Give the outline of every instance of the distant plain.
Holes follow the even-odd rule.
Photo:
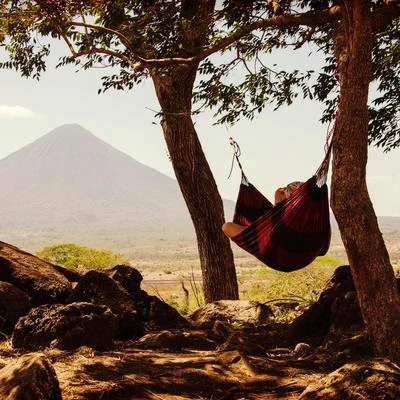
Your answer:
[[[189,313],[203,303],[201,291],[201,272],[195,237],[190,231],[190,225],[186,227],[186,231],[169,235],[165,232],[140,232],[133,229],[131,233],[128,228],[121,230],[116,229],[114,234],[96,235],[88,225],[86,233],[79,232],[79,237],[74,237],[73,232],[65,232],[65,238],[62,232],[57,232],[57,242],[71,242],[98,248],[108,249],[128,256],[131,265],[139,270],[143,276],[142,288],[150,294],[155,295],[174,306],[184,313]],[[316,300],[337,266],[347,264],[346,254],[335,223],[333,223],[333,233],[331,245],[327,255],[319,258],[309,266],[299,271],[287,274],[274,271],[240,249],[232,242],[239,288],[240,298],[260,301],[272,304],[281,301],[299,303],[300,310]],[[24,236],[21,231],[12,234],[12,230],[0,229],[1,239],[33,253],[54,241],[54,230],[35,234],[27,229]],[[395,272],[399,275],[400,261],[400,217],[381,217],[379,221]],[[186,298],[184,288],[188,291],[190,298]],[[283,314],[281,318],[286,319],[289,314]]]
[[[132,266],[138,269],[144,277],[143,288],[169,302],[181,307],[186,307],[183,285],[189,293],[190,309],[201,303],[201,274],[195,234],[188,212],[176,181],[140,163],[131,157],[117,150],[77,124],[67,124],[59,127],[0,161],[0,240],[34,253],[46,246],[63,243],[70,243],[122,253],[128,257]],[[325,283],[330,277],[337,266],[347,263],[346,256],[335,221],[332,216],[332,242],[327,256],[317,259],[312,265],[298,272],[286,274],[276,272],[265,266],[232,243],[241,298],[268,301],[281,298],[295,298],[304,303],[315,301]],[[400,267],[400,217],[380,217],[379,222],[395,271]],[[234,202],[226,199],[224,204],[227,221],[233,216]]]

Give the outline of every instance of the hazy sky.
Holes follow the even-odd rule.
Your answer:
[[[0,70],[0,159],[52,130],[58,126],[67,123],[78,123],[103,140],[141,162],[169,176],[173,174],[161,128],[154,116],[154,110],[159,110],[151,80],[131,91],[110,91],[101,95],[96,94],[105,71],[100,69],[75,73],[72,67],[55,70],[51,65],[39,82],[22,78],[16,72]],[[268,109],[253,121],[242,121],[232,128],[224,126],[213,126],[212,113],[207,112],[195,117],[197,131],[222,196],[235,201],[240,178],[236,165],[231,178],[227,180],[231,164],[232,153],[228,140],[232,135],[242,147],[242,164],[249,179],[263,192],[271,198],[275,188],[295,180],[306,180],[316,171],[324,155],[323,147],[327,128],[318,122],[321,112],[321,106],[307,101],[300,101],[293,106],[283,108],[275,113]],[[370,148],[367,175],[369,192],[377,215],[400,216],[400,149],[384,154],[380,149]],[[297,58],[291,57],[284,62],[299,62]],[[303,61],[308,63],[312,66],[312,60]]]

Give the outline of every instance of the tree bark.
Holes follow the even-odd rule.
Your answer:
[[[372,74],[372,53],[373,37],[371,29],[370,1],[362,0],[345,0],[343,6],[344,14],[334,38],[335,54],[337,59],[340,85],[340,95],[333,146],[333,164],[331,205],[338,223],[341,235],[349,260],[363,317],[378,356],[385,356],[396,362],[400,362],[400,299],[392,266],[367,189],[366,180],[366,171],[368,140],[368,92]]]
[[[222,299],[238,299],[238,288],[232,252],[229,241],[223,234],[221,228],[224,222],[223,204],[214,179],[198,138],[191,116],[191,107],[192,91],[198,65],[194,65],[186,67],[173,67],[168,74],[152,76],[156,92],[162,111],[162,127],[175,174],[192,219],[197,237],[198,247],[203,279],[203,287],[205,302],[209,302]]]
[[[209,302],[222,299],[238,299],[238,287],[232,251],[228,240],[222,233],[222,226],[225,221],[222,201],[212,174],[198,138],[191,116],[193,87],[199,65],[197,61],[191,64],[171,66],[169,70],[158,71],[152,69],[152,77],[156,92],[162,111],[162,127],[176,177],[193,222],[196,233],[203,280],[203,289],[205,302]],[[209,26],[212,21],[215,4],[215,0],[184,0],[181,7],[181,15],[188,23],[184,30],[180,32],[182,44],[181,48],[185,56],[192,56],[199,53],[207,41]]]

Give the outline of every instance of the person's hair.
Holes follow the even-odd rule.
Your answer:
[[[290,196],[292,192],[304,183],[305,182],[295,181],[290,183],[285,187],[284,191],[285,195],[286,198]]]

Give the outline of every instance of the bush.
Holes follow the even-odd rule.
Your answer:
[[[66,268],[73,269],[81,268],[84,269],[107,269],[119,264],[124,264],[128,263],[128,258],[121,254],[112,253],[112,251],[100,249],[95,249],[70,243],[66,244],[61,244],[45,247],[38,252],[37,256],[42,259],[49,262]]]

